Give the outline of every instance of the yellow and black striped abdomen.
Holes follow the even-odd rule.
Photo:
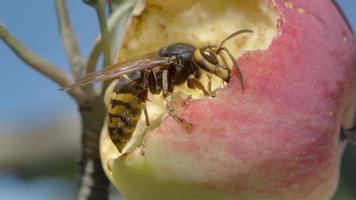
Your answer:
[[[108,109],[107,120],[107,124],[110,138],[121,153],[126,144],[130,139],[136,127],[138,121],[140,117],[142,110],[141,103],[146,100],[147,96],[147,90],[144,90],[138,82],[125,79],[119,79],[117,84],[114,89],[112,96],[111,95],[110,105]],[[142,98],[142,95],[146,97]]]

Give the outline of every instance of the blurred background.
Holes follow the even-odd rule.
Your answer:
[[[0,88],[0,200],[10,199],[15,200],[43,200],[48,199],[57,200],[67,200],[76,199],[77,185],[78,178],[76,161],[79,154],[79,118],[74,101],[67,95],[58,91],[58,86],[28,67],[11,52],[4,44],[0,42],[0,66],[1,71]],[[33,51],[59,66],[66,72],[70,72],[69,66],[62,47],[56,21],[55,10],[53,1],[44,0],[30,1],[9,1],[2,1],[0,9],[0,23],[5,24],[8,29]],[[82,50],[82,55],[86,57],[99,30],[95,12],[79,0],[69,0],[68,5],[69,13]],[[356,146],[348,146],[343,159],[340,185],[335,200],[347,200],[356,199]],[[344,11],[355,31],[356,29],[356,1],[346,0],[338,0],[339,5]],[[113,189],[112,196],[116,199],[121,198]]]

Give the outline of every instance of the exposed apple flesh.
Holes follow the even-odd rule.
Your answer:
[[[261,199],[284,200],[288,199],[319,200],[330,199],[334,194],[338,181],[340,160],[345,144],[339,141],[339,130],[341,126],[349,126],[355,112],[356,98],[356,44],[351,32],[332,1],[285,1],[279,0],[271,1],[213,0],[209,1],[177,0],[170,1],[156,0],[149,0],[143,12],[133,20],[127,32],[118,60],[127,60],[175,42],[187,42],[199,47],[209,44],[215,44],[229,34],[239,29],[248,28],[254,30],[254,34],[238,37],[227,46],[235,54],[242,69],[245,81],[245,91],[241,92],[238,78],[233,74],[230,82],[223,88],[219,89],[215,98],[204,98],[199,92],[187,90],[184,86],[178,87],[188,95],[192,95],[194,100],[188,101],[177,92],[185,104],[180,109],[180,116],[191,121],[194,127],[189,133],[173,119],[167,116],[160,96],[150,96],[149,114],[155,125],[147,130],[143,117],[135,132],[135,136],[127,147],[125,156],[121,156],[110,141],[105,126],[102,133],[101,150],[103,165],[108,176],[121,193],[129,200],[152,199]],[[218,80],[215,80],[215,88],[219,88]],[[242,50],[250,52],[242,54]]]

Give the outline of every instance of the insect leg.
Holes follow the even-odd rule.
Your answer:
[[[168,70],[166,69],[164,69],[162,75],[162,79],[163,95],[164,99],[165,97],[166,104],[166,108],[168,112],[168,114],[172,117],[184,128],[189,131],[190,131],[192,127],[192,123],[189,121],[181,117],[177,114],[175,110],[174,105],[171,101],[171,97],[168,90]]]
[[[152,72],[153,78],[155,87],[155,91],[159,91],[160,89],[158,85],[158,84],[157,69],[153,69],[151,70]]]
[[[170,96],[166,96],[165,98],[166,102],[166,108],[168,112],[168,114],[172,117],[184,128],[188,131],[191,131],[192,127],[192,123],[190,121],[183,118],[178,115],[175,110],[174,105],[171,101],[170,98]]]
[[[145,116],[145,120],[146,126],[150,126],[150,123],[147,109],[146,104],[143,102],[141,102],[141,106]]]
[[[144,113],[146,125],[149,126],[150,126],[149,116],[148,113],[145,101],[147,100],[147,96],[146,98],[141,100],[141,106]],[[145,69],[147,70],[144,70],[143,82],[143,86],[145,91],[148,91],[149,85],[148,77],[150,72],[153,72],[149,69]]]
[[[144,88],[147,89],[149,84],[148,79],[149,73],[152,71],[150,69],[146,69],[145,71],[144,69],[143,83]]]
[[[353,127],[349,129],[343,129],[345,128],[341,127],[341,132],[340,136],[342,140],[346,140],[350,143],[352,144],[356,144],[356,126],[354,127]]]
[[[208,91],[211,93],[213,97],[215,97],[215,93],[216,92],[212,91],[212,78],[211,74],[207,74],[208,80]]]
[[[168,69],[164,69],[162,73],[162,83],[163,95],[165,98],[168,94],[168,71],[169,73]]]
[[[210,91],[206,89],[204,85],[192,74],[188,76],[188,81],[190,81],[190,83],[194,85],[203,92],[205,96],[215,96],[215,94],[214,94]],[[211,88],[211,82],[210,84],[210,90]]]

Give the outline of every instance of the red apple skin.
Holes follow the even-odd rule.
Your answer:
[[[355,108],[356,102],[355,92],[356,56],[356,44],[351,31],[332,1],[290,0],[286,3],[281,0],[271,2],[281,14],[278,28],[280,33],[267,50],[246,53],[237,60],[242,69],[245,82],[245,91],[241,91],[238,78],[234,74],[226,88],[220,90],[215,98],[196,101],[189,103],[180,115],[193,123],[193,129],[189,134],[171,118],[166,118],[159,128],[147,134],[144,148],[146,164],[153,167],[156,176],[165,180],[180,180],[193,187],[204,188],[226,194],[222,199],[309,199],[314,200],[331,198],[336,190],[339,174],[340,160],[345,143],[339,141],[339,128],[347,122],[345,112]],[[139,182],[134,182],[138,194],[140,187],[150,187]],[[123,189],[123,194],[130,197],[132,191]],[[165,193],[162,189],[157,188],[157,192]]]

